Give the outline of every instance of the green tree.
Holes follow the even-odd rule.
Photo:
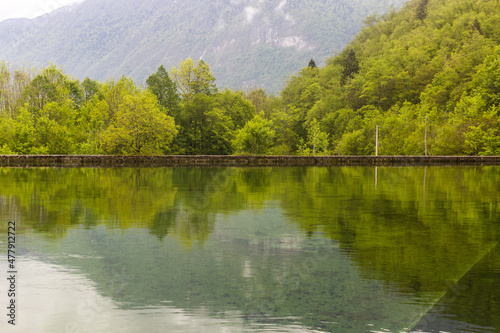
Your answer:
[[[62,71],[53,66],[49,66],[34,78],[23,90],[21,100],[22,106],[15,120],[20,124],[16,127],[17,135],[21,142],[18,147],[21,153],[44,154],[69,154],[73,152],[74,136],[71,131],[75,117],[75,110],[81,103],[81,92],[78,82],[69,81]]]
[[[328,138],[328,134],[322,131],[321,130],[319,122],[314,118],[310,123],[308,129],[308,143],[312,149],[312,155],[316,157],[317,150],[323,152],[323,154],[327,154],[328,152],[329,143]]]
[[[126,96],[138,94],[139,90],[133,81],[129,78],[122,76],[122,78],[117,82],[110,80],[103,85],[102,90],[102,94],[104,99],[108,105],[109,115],[109,119],[112,119],[117,112],[124,101]]]
[[[10,71],[5,62],[0,62],[0,112],[5,112],[9,106],[10,81],[11,77]]]
[[[500,79],[499,81],[500,73],[500,46],[497,46],[492,54],[486,57],[473,78],[471,84],[474,94],[478,94],[486,101],[488,106],[500,105]]]
[[[183,153],[191,155],[194,154],[205,154],[209,148],[207,138],[207,115],[214,107],[214,98],[205,94],[195,94],[189,99],[183,100],[181,108],[180,119],[180,129],[178,141]]]
[[[218,91],[215,83],[215,79],[207,63],[201,60],[195,63],[190,57],[181,63],[176,67],[172,68],[171,73],[174,81],[181,94],[184,99],[191,100],[195,94],[200,94],[213,95]]]
[[[69,103],[61,104],[53,102],[46,105],[41,116],[38,121],[37,131],[35,132],[37,145],[33,149],[33,153],[62,154],[72,154],[74,150],[74,146],[73,133],[71,133],[72,123],[70,122],[66,124],[64,120],[68,120],[72,117],[74,112]],[[58,118],[55,114],[59,114]]]
[[[418,3],[416,10],[416,18],[421,21],[423,21],[427,16],[427,14],[428,0],[420,0]]]
[[[269,115],[266,109],[267,109],[266,106],[268,97],[265,91],[261,88],[257,89],[255,89],[248,92],[244,94],[244,98],[249,101],[251,102],[251,103],[254,107],[256,112],[259,113],[262,111],[264,111],[267,117]]]
[[[473,31],[477,31],[480,35],[484,35],[483,34],[480,22],[478,21],[477,17],[476,17],[471,24],[471,30]]]
[[[350,49],[347,54],[344,64],[342,74],[340,80],[341,86],[344,86],[349,78],[353,78],[355,74],[359,73],[359,63],[357,59],[355,51],[352,49]]]
[[[295,146],[297,142],[297,136],[292,127],[293,117],[291,113],[287,112],[284,108],[274,109],[274,111],[272,114],[273,130],[275,131],[275,146],[272,152],[275,155],[288,155],[292,153]]]
[[[83,97],[85,101],[88,101],[92,99],[92,97],[99,93],[101,91],[101,87],[100,83],[94,80],[92,80],[87,77],[88,78],[85,78],[81,85],[83,90]]]
[[[37,114],[43,109],[45,105],[51,102],[61,102],[68,97],[67,78],[62,72],[53,66],[51,66],[35,77],[23,91],[21,100],[23,105],[26,103],[29,111],[32,114],[36,121]]]
[[[234,138],[234,125],[232,120],[228,114],[221,108],[215,107],[206,113],[206,120],[204,132],[205,141],[206,145],[202,153],[209,155],[229,155],[233,153],[232,142]]]
[[[215,95],[215,102],[218,108],[220,108],[230,118],[234,125],[235,129],[239,129],[243,127],[247,122],[253,118],[256,112],[254,106],[247,100],[243,98],[242,94],[237,92],[233,92],[229,89],[225,89],[224,91]]]
[[[169,151],[169,146],[177,132],[173,118],[166,115],[161,109],[154,95],[149,92],[143,92],[123,97],[123,101],[111,122],[111,124],[103,135],[102,147],[103,151],[109,154],[138,155],[154,155],[163,154]]]
[[[109,124],[109,106],[107,102],[94,97],[93,99],[85,103],[78,111],[76,122],[75,131],[81,133],[81,137],[79,146],[77,149],[77,154],[99,154],[103,152],[100,149],[103,132],[106,130],[106,125]]]
[[[264,119],[263,113],[260,113],[251,120],[237,133],[235,138],[233,141],[233,145],[236,153],[243,154],[251,154],[264,155],[269,152],[274,140],[275,132],[272,128],[272,121]]]
[[[159,104],[165,108],[169,110],[175,115],[178,113],[179,108],[180,98],[177,92],[177,88],[174,82],[170,78],[168,74],[163,65],[158,68],[157,72],[152,74],[146,81],[147,86],[151,91],[157,98]]]
[[[73,108],[80,108],[83,104],[85,101],[85,92],[83,88],[80,84],[79,81],[69,81],[65,84],[68,90],[68,96],[72,103]]]
[[[14,136],[14,129],[15,123],[13,119],[4,115],[0,114],[0,155],[10,155],[16,153],[12,147],[16,144]]]
[[[180,131],[176,141],[184,154],[214,155],[215,154],[232,154],[232,148],[231,143],[234,136],[235,127],[242,127],[241,123],[247,118],[246,112],[252,112],[253,109],[250,104],[242,99],[239,101],[237,95],[231,92],[228,92],[211,96],[204,94],[195,94],[192,99],[183,101],[181,112]]]

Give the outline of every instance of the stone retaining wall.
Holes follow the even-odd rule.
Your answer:
[[[120,156],[96,155],[0,155],[0,167],[150,167],[173,166],[301,166],[409,166],[432,165],[500,165],[500,156],[485,157],[477,156],[433,156],[429,157],[419,156],[313,156],[215,156],[211,155],[197,156]]]

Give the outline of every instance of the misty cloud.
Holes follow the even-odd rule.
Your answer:
[[[282,0],[279,4],[275,9],[276,11],[283,12],[283,8],[286,6],[287,0]]]
[[[245,11],[248,24],[249,23],[251,23],[256,15],[261,11],[260,9],[248,6],[249,7],[245,7]]]

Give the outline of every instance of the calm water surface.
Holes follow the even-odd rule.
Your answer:
[[[0,168],[0,275],[7,276],[6,248],[7,221],[17,221],[16,258],[18,267],[17,324],[15,329],[7,324],[6,313],[1,315],[0,332],[362,332],[496,332],[500,330],[500,251],[499,240],[500,167],[445,167],[395,168],[345,167],[341,168],[73,168],[69,169],[41,168],[26,169]],[[7,306],[7,280],[0,278],[0,309]]]

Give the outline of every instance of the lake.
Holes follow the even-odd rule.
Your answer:
[[[0,275],[0,306],[3,310],[0,328],[2,332],[375,332],[495,332],[500,330],[500,223],[500,167],[431,167],[179,168],[0,168]],[[16,220],[16,327],[8,324],[9,291],[7,252],[8,222]]]

